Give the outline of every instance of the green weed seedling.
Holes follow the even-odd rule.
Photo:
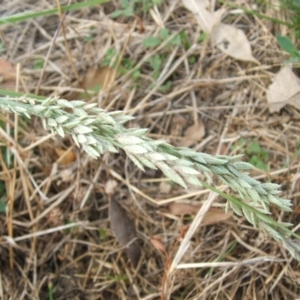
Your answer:
[[[1,197],[0,200],[0,213],[5,213],[6,211],[6,203],[4,201],[4,197]],[[3,193],[0,194],[3,195]],[[2,182],[1,183],[2,185]]]
[[[49,300],[54,300],[54,287],[52,282],[50,282],[49,281],[48,286]]]
[[[93,41],[95,37],[96,33],[96,28],[95,26],[91,26],[90,28],[90,32],[88,36],[85,37],[85,41],[89,43]]]
[[[137,63],[136,60],[125,57],[122,58],[121,62],[117,67],[117,63],[119,60],[119,55],[117,51],[118,50],[113,47],[108,49],[102,62],[102,66],[109,66],[113,68],[117,68],[118,66],[118,72],[120,75],[124,75],[128,73],[133,69],[134,69]],[[135,82],[136,81],[140,78],[141,72],[139,68],[132,72],[132,78]]]
[[[111,14],[111,18],[126,17],[130,17],[134,15],[139,15],[140,13],[147,12],[155,5],[161,4],[162,0],[122,0],[120,1],[121,9],[115,11]]]
[[[280,3],[281,9],[287,13],[288,13],[288,18],[287,18],[291,24],[289,27],[294,36],[295,36],[296,40],[299,40],[300,36],[300,1],[298,0],[280,0]]]
[[[86,91],[81,94],[82,99],[90,99],[91,96],[96,95],[100,92],[101,88],[101,85],[99,84],[95,85],[97,86],[91,87]]]
[[[117,50],[113,47],[109,48],[106,52],[106,53],[102,62],[102,66],[111,66],[111,62],[114,61],[116,62],[118,59],[117,55],[118,57]],[[116,65],[112,66],[115,67],[115,66]]]
[[[251,144],[247,147],[246,152],[247,154],[250,158],[249,162],[257,168],[266,171],[270,170],[269,169],[267,162],[269,161],[269,155],[267,151],[262,149],[258,142],[256,141],[254,141],[250,143]]]
[[[192,46],[189,40],[188,35],[184,30],[176,34],[172,38],[172,36],[167,28],[163,28],[159,31],[158,36],[151,36],[144,39],[142,44],[147,48],[155,48],[159,46],[167,40],[169,40],[166,46],[167,50],[172,47],[181,45],[186,51]],[[152,74],[151,76],[155,82],[156,82],[160,75],[163,67],[168,58],[168,54],[164,53],[160,53],[155,55],[151,57],[146,61],[152,69]],[[160,85],[160,86],[157,90],[160,92],[165,93],[171,89],[172,85],[172,80],[167,80],[164,84]],[[197,61],[195,56],[192,56],[188,58],[189,64],[193,64]],[[152,87],[156,84],[154,83],[150,86]]]
[[[120,274],[118,274],[114,276],[110,275],[107,275],[107,279],[110,280],[114,280],[112,281],[118,282],[122,281],[126,283],[127,281],[128,283],[128,279],[126,275]]]
[[[99,229],[100,240],[103,241],[107,239],[107,231],[104,229]]]
[[[147,61],[151,67],[152,69],[152,78],[155,80],[157,80],[161,72],[161,70],[163,63],[166,59],[167,58],[163,55],[157,54],[148,59]]]
[[[297,141],[296,150],[294,156],[295,157],[299,157],[300,155],[300,140]]]
[[[71,233],[77,231],[79,228],[79,226],[76,226],[72,227],[65,229],[67,232]],[[65,224],[68,225],[68,224],[72,224],[75,223],[71,220],[66,220]]]
[[[124,75],[131,71],[135,67],[137,63],[136,60],[135,60],[128,58],[124,57],[126,58],[123,58],[120,65],[118,69],[118,72],[122,75]],[[136,81],[140,78],[141,72],[139,68],[132,72],[132,78],[135,82]]]
[[[241,153],[246,153],[249,158],[249,162],[255,167],[264,171],[268,171],[269,169],[268,163],[269,159],[269,155],[267,151],[261,148],[261,147],[257,141],[252,141],[249,143],[250,142],[243,138],[238,141],[237,145],[233,146],[231,150],[237,150]]]
[[[36,58],[34,62],[34,66],[32,67],[36,70],[41,69],[44,67],[44,60],[41,58]]]
[[[152,57],[150,57],[147,61],[152,69],[152,74],[151,76],[155,82],[156,82],[159,77],[159,76],[161,73],[162,67],[167,58],[165,55],[164,55],[157,54]],[[173,81],[169,80],[164,83],[165,84],[160,85],[158,89],[156,89],[160,92],[165,93],[172,87],[172,82]],[[155,85],[155,83],[154,83],[149,87],[153,88]]]
[[[145,47],[150,48],[155,48],[162,44],[165,40],[169,39],[171,36],[167,28],[162,28],[159,32],[158,36],[150,36],[144,39],[142,43]],[[190,48],[190,44],[188,42],[186,33],[178,33],[172,38],[168,44],[168,46],[178,46],[183,44],[184,47],[189,46]]]
[[[291,55],[291,59],[285,62],[287,63],[296,63],[300,61],[300,53],[296,47],[289,38],[289,37],[286,36],[276,35],[276,38],[278,43],[282,49]]]

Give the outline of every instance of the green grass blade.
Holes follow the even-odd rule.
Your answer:
[[[0,89],[0,96],[5,96],[16,97],[20,97],[27,96],[37,100],[44,100],[47,98],[45,97],[39,96],[32,94],[24,94],[24,92],[20,93],[22,92],[17,92],[9,90]]]
[[[10,16],[0,18],[0,25],[8,24],[12,24],[34,18],[45,16],[53,15],[58,13],[58,8],[53,8],[55,9],[51,9],[42,11],[32,12],[28,12],[17,14]],[[109,1],[110,0],[90,0],[88,1],[82,2],[69,5],[61,7],[61,11],[64,12],[82,9],[83,8],[105,3]]]
[[[278,19],[270,17],[264,14],[258,12],[258,11],[246,9],[238,5],[234,4],[233,5],[230,1],[224,0],[219,0],[217,1],[228,6],[235,9],[240,9],[246,14],[257,16],[258,18],[265,19],[277,24],[281,24],[286,26],[290,28],[294,27],[294,24],[288,22],[282,21]]]
[[[299,59],[300,55],[298,50],[296,47],[289,38],[289,37],[286,36],[276,35],[276,38],[278,43],[282,49],[288,53],[293,57],[298,57]]]

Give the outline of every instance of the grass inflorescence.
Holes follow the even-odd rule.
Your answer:
[[[204,184],[197,178],[201,173],[205,175],[209,182],[212,182],[211,173],[216,176],[233,190],[241,199],[226,197],[229,201],[227,203],[227,210],[231,208],[238,216],[245,216],[252,225],[260,229],[285,245],[293,257],[300,259],[300,248],[299,244],[290,239],[289,235],[293,233],[287,229],[291,224],[278,223],[268,217],[271,205],[276,205],[281,211],[291,211],[291,201],[280,197],[280,186],[272,183],[263,183],[250,177],[246,172],[252,170],[254,166],[246,162],[240,161],[242,155],[232,156],[214,156],[204,153],[200,153],[186,147],[175,147],[163,141],[150,139],[146,135],[148,129],[133,128],[127,129],[122,125],[133,117],[125,115],[120,111],[108,112],[97,107],[96,103],[90,104],[77,100],[69,101],[55,97],[36,103],[34,99],[26,97],[18,98],[6,98],[0,98],[0,107],[4,110],[29,117],[33,115],[41,118],[45,129],[50,129],[52,133],[58,134],[63,137],[67,134],[71,135],[77,146],[82,148],[87,154],[96,159],[105,152],[118,152],[118,149],[122,149],[138,168],[145,172],[145,167],[153,169],[160,169],[166,177],[185,188],[189,185],[200,186]],[[71,112],[65,110],[70,108]]]

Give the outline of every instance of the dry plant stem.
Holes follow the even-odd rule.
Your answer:
[[[209,195],[208,199],[207,199],[199,210],[188,230],[173,260],[169,269],[169,275],[177,268],[179,263],[183,256],[186,252],[190,244],[190,241],[193,235],[201,223],[206,213],[209,209],[211,206],[217,195],[216,193],[212,192]]]
[[[283,268],[277,277],[272,286],[270,289],[269,293],[271,294],[273,290],[282,279],[282,278],[286,273],[288,269],[291,265],[291,260],[293,259],[289,259],[287,263],[286,262]]]
[[[123,178],[117,173],[111,169],[109,171],[112,176],[116,179],[120,181],[124,184],[132,191],[146,199],[153,205],[157,206],[157,201],[154,199],[150,197],[141,191],[136,187],[128,183],[128,181]]]
[[[60,24],[58,30],[61,26],[62,29],[64,40],[65,45],[66,49],[66,53],[71,66],[73,72],[76,78],[79,83],[81,82],[76,68],[75,67],[73,59],[68,42],[66,33],[65,28],[64,21],[66,14],[65,12],[63,16],[62,13],[60,2],[59,0],[56,0],[57,5],[59,14],[60,22]]]
[[[82,201],[80,205],[80,209],[82,209],[85,205],[89,198],[91,193],[94,186],[98,181],[98,179],[100,175],[100,173],[102,169],[101,164],[98,168],[96,173],[85,195],[83,200]]]
[[[75,190],[76,184],[73,184],[72,186],[60,193],[58,199],[54,202],[38,216],[36,218],[32,219],[29,225],[29,226],[33,226],[34,225],[40,220],[48,214],[56,207],[58,207],[60,203],[61,203]]]
[[[135,20],[126,38],[120,54],[118,57],[116,64],[116,65],[113,70],[114,70],[112,76],[112,82],[114,82],[117,76],[117,71],[120,65],[124,55],[125,51],[126,48],[134,30],[136,26],[136,20]],[[106,99],[104,99],[104,103],[108,101],[108,96],[110,93],[111,88],[112,90],[113,84],[108,85],[108,89],[106,95]],[[108,75],[106,77],[103,85],[106,86],[107,83],[110,79]],[[113,61],[114,60],[112,60],[111,65]],[[102,106],[104,105],[102,102]],[[112,65],[109,66],[112,67]]]
[[[43,66],[36,89],[35,90],[35,94],[39,94],[40,87],[42,83],[43,78],[48,61],[51,53],[52,49],[57,37],[63,22],[63,19],[62,19],[59,24],[58,28],[56,30],[53,38],[52,38],[50,46],[47,52],[47,53]]]
[[[139,110],[143,109],[148,105],[153,105],[151,104],[147,104],[147,102],[160,86],[162,82],[168,78],[169,75],[173,73],[182,62],[185,58],[192,54],[197,49],[197,45],[193,45],[185,54],[185,55],[180,57],[173,65],[172,67],[167,73],[161,80],[156,82],[155,85],[147,95],[140,101],[138,106],[130,110],[130,114],[134,114]],[[174,38],[175,34],[171,36],[166,40],[157,48],[156,48],[154,52],[149,54],[150,55],[145,56],[144,61],[149,58],[163,48],[163,44],[164,46],[173,38]],[[139,61],[138,66],[142,65],[141,61],[140,63]]]
[[[3,299],[4,299],[4,296],[2,284],[2,273],[0,268],[0,298]]]
[[[172,285],[172,281],[173,277],[169,276],[169,271],[172,260],[172,258],[173,254],[178,247],[178,244],[181,239],[182,237],[183,239],[184,231],[182,231],[172,247],[171,251],[169,251],[169,253],[165,251],[166,263],[165,261],[164,274],[162,280],[162,286],[161,290],[162,290],[160,297],[161,300],[164,300],[166,295],[168,297],[165,299],[169,299],[170,298],[169,287],[170,289]]]
[[[14,156],[14,170],[13,179],[11,185],[10,184],[11,190],[10,208],[9,217],[9,221],[8,223],[10,228],[9,229],[10,236],[13,237],[13,220],[14,202],[15,196],[14,196],[16,180],[17,166],[17,158],[18,157]],[[14,129],[15,127],[14,136],[14,141],[16,145],[18,142],[18,115],[14,113]],[[20,68],[20,63],[18,63],[17,66],[16,87],[16,91],[20,90],[19,89]],[[14,262],[14,255],[12,246],[9,247],[10,263],[10,267],[13,268]],[[9,150],[7,152],[9,155]]]
[[[7,241],[5,242],[14,246],[16,242],[29,239],[40,236],[47,235],[51,234],[51,233],[59,231],[64,230],[75,227],[80,227],[78,226],[86,227],[88,224],[88,222],[76,222],[72,223],[56,227],[41,231],[37,231],[32,233],[33,234],[28,234],[21,236],[17,237],[13,239],[8,236],[3,236],[3,238]]]
[[[300,260],[300,242],[290,239],[291,234],[299,239],[298,235],[287,228],[293,224],[279,223],[269,218],[270,213],[269,206],[274,205],[283,211],[291,211],[291,201],[280,197],[279,185],[271,183],[262,183],[249,176],[247,172],[254,168],[251,164],[241,161],[241,155],[231,157],[222,155],[214,156],[204,153],[197,152],[191,149],[182,147],[175,147],[163,141],[156,141],[146,137],[147,129],[133,128],[127,129],[122,125],[133,118],[118,111],[108,112],[96,107],[96,103],[88,104],[83,101],[68,101],[55,97],[40,101],[25,97],[17,98],[7,97],[0,99],[0,105],[1,109],[29,117],[33,115],[40,117],[45,128],[49,128],[52,133],[57,133],[63,137],[67,134],[71,135],[75,143],[93,158],[97,158],[105,152],[118,152],[118,149],[122,149],[138,168],[144,171],[146,167],[156,170],[161,170],[166,177],[185,188],[189,185],[206,187],[227,199],[226,210],[231,209],[239,216],[244,216],[256,228],[273,237],[276,241],[281,243],[288,249],[292,256]],[[204,173],[209,183],[212,182],[211,173],[232,189],[239,198],[224,193],[209,184],[199,181],[198,176]],[[66,108],[72,111],[67,113]]]
[[[12,180],[11,179],[9,183],[8,194],[8,204],[9,202],[8,209],[9,207],[7,214],[7,227],[9,235],[12,239],[13,235],[13,219],[14,199],[14,188],[16,180],[16,158],[14,158],[14,168],[15,172],[13,173]],[[14,265],[14,258],[13,260],[14,255],[13,248],[10,244],[9,249],[9,260],[10,268],[12,269]],[[8,163],[9,166],[11,162],[10,150],[8,147],[6,150],[6,160]],[[5,126],[6,130],[5,134],[9,136],[9,135],[11,128],[9,123],[8,124],[7,122]],[[9,113],[5,116],[9,119]]]
[[[16,166],[16,156],[14,159],[14,171],[12,177],[12,179],[9,184],[8,194],[9,196],[9,209],[7,217],[8,219],[7,225],[8,227],[8,232],[10,237],[13,238],[13,220],[14,200],[15,196],[14,194],[16,182],[16,171],[17,173]],[[13,248],[10,244],[9,251],[9,256],[10,268],[12,269],[14,265],[14,257]]]
[[[261,263],[268,262],[280,262],[285,260],[279,260],[272,257],[264,256],[266,257],[258,257],[241,261],[239,262],[221,262],[193,263],[181,264],[177,266],[177,269],[181,269],[200,268],[205,268],[226,267],[234,267],[243,266]]]

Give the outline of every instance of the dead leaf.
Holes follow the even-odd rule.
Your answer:
[[[177,136],[181,136],[183,128],[187,125],[187,119],[182,116],[183,115],[177,114],[173,116],[171,123],[170,129],[170,133],[171,135],[176,137]]]
[[[223,210],[225,209],[214,208],[216,207],[211,207],[207,212],[205,215],[201,224],[201,226],[205,226],[214,224],[222,222],[228,220],[233,214],[232,210],[227,213]]]
[[[129,218],[124,208],[120,205],[116,199],[116,197],[112,197],[110,201],[109,208],[109,217],[112,231],[120,244],[125,247],[126,246],[125,250],[126,254],[134,266],[136,266],[139,260],[141,253],[138,243],[132,240],[136,238],[136,232],[133,220]]]
[[[223,143],[221,146],[221,148],[219,152],[218,152],[217,148],[216,150],[215,155],[228,155],[229,150],[228,149],[229,147],[225,144]]]
[[[211,207],[205,215],[201,223],[201,226],[203,226],[215,224],[226,220],[230,218],[233,214],[233,212],[231,211],[227,213],[222,209]],[[198,205],[180,202],[174,202],[170,204],[169,203],[168,209],[171,214],[180,216],[185,215],[196,215],[201,207],[203,205],[201,204]]]
[[[157,235],[153,236],[150,239],[151,244],[153,245],[155,249],[164,253],[165,254],[166,254],[166,250],[163,242],[161,237]]]
[[[288,99],[288,104],[299,110],[300,110],[300,91],[298,92],[294,95]]]
[[[61,170],[59,173],[60,176],[63,182],[72,182],[70,181],[74,180],[74,171],[70,169],[64,169],[66,170]]]
[[[99,67],[101,68],[94,69],[90,69],[85,75],[82,82],[83,88],[88,89],[94,89],[100,86],[102,90],[105,90],[112,86],[116,78],[117,74],[117,70],[109,67]]]
[[[214,26],[220,22],[222,16],[225,11],[225,9],[221,9],[217,11],[213,12],[211,12],[206,9],[207,5],[207,1],[203,0],[182,0],[183,5],[190,11],[193,13],[202,30],[207,33],[211,33],[212,30]]]
[[[64,222],[64,216],[62,210],[58,207],[53,207],[49,213],[47,215],[47,222],[52,226],[58,226],[63,224]]]
[[[117,75],[117,70],[109,67],[102,67],[98,68],[95,68],[88,70],[86,74],[83,77],[81,83],[76,87],[83,89],[91,91],[93,91],[97,94],[100,90],[108,90],[113,84],[118,74]],[[68,100],[73,100],[85,98],[86,99],[90,97],[84,93],[76,92],[71,92],[67,97]]]
[[[241,30],[231,25],[221,23],[215,26],[212,31],[212,35],[211,36],[213,45],[218,47],[222,51],[226,54],[234,58],[245,61],[251,61],[256,63],[260,63],[252,56],[251,46],[244,32]]]
[[[279,112],[281,108],[282,108],[287,104],[291,105],[300,110],[300,81],[298,77],[294,73],[291,67],[285,66],[275,75],[273,83],[268,87],[266,97],[267,95],[267,100],[270,105],[269,110],[271,113],[275,112]]]
[[[198,205],[180,202],[173,202],[168,205],[168,209],[171,214],[176,215],[193,215],[197,214],[197,213],[201,207],[201,204]]]
[[[187,128],[184,133],[184,137],[180,142],[180,146],[187,147],[189,147],[194,144],[200,141],[205,135],[205,128],[204,123],[200,120],[198,120],[198,124],[195,124]]]
[[[246,36],[243,31],[231,25],[221,23],[221,19],[226,9],[220,9],[214,12],[210,12],[210,11],[206,9],[208,3],[204,0],[182,0],[183,5],[194,14],[202,30],[211,35],[213,45],[217,46],[223,52],[232,57],[237,59],[259,63],[252,55],[250,44]]]
[[[56,153],[59,158],[59,159],[58,163],[63,165],[67,165],[75,161],[76,159],[76,154],[72,151],[66,150],[59,148],[54,148],[54,149]]]
[[[171,192],[172,186],[169,182],[165,181],[162,181],[159,186],[159,192],[163,194],[169,194]]]
[[[15,85],[16,77],[16,73],[15,69],[12,64],[3,58],[0,58],[0,80],[1,86],[11,86]]]

